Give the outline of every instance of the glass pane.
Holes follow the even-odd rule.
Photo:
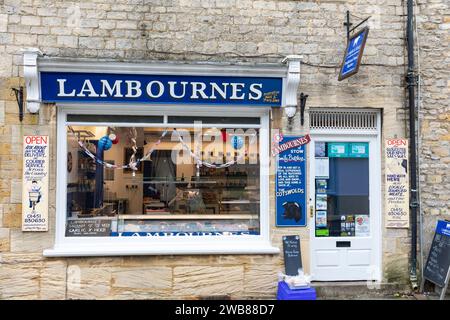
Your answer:
[[[181,236],[259,234],[260,230],[259,220],[260,198],[259,132],[255,129],[203,128],[187,128],[179,129],[169,128],[117,127],[93,126],[67,126],[68,153],[67,210],[66,236]]]
[[[316,228],[315,233],[316,237],[370,236],[369,185],[369,143],[343,142],[316,142],[315,148],[316,218]]]
[[[67,122],[100,122],[104,123],[108,122],[117,123],[163,123],[165,117],[161,116],[141,116],[119,115],[88,115],[71,114],[67,115]]]
[[[243,124],[241,123],[250,124],[260,124],[260,118],[246,117],[204,117],[182,116],[168,116],[168,123],[175,123],[192,124],[196,121],[200,121],[205,124]]]

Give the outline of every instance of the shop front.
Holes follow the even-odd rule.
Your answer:
[[[205,64],[138,64],[40,58],[36,51],[25,53],[25,73],[31,75],[28,82],[27,109],[48,107],[40,102],[55,105],[57,114],[56,155],[56,213],[54,246],[43,251],[45,257],[198,254],[277,254],[279,249],[271,244],[269,191],[270,141],[270,117],[272,108],[282,108],[288,104],[295,104],[299,77],[299,57],[288,57],[285,64],[252,66],[209,65]]]
[[[256,282],[263,281],[271,291],[276,284],[275,276],[283,270],[282,238],[286,235],[299,236],[304,270],[316,281],[381,280],[382,213],[381,198],[381,114],[375,109],[309,108],[306,126],[293,129],[291,111],[297,107],[300,78],[300,56],[289,56],[280,64],[245,65],[165,63],[130,63],[41,57],[37,51],[25,52],[24,72],[27,80],[27,109],[34,113],[45,108],[54,108],[56,114],[54,143],[55,179],[49,190],[54,190],[54,224],[41,226],[41,231],[48,229],[55,235],[53,245],[43,250],[43,257],[63,259],[67,257],[113,257],[112,264],[121,257],[183,255],[179,267],[168,260],[167,268],[183,268],[184,260],[195,256],[194,264],[224,263],[222,257],[236,256],[231,264],[223,268],[247,268]],[[264,262],[261,275],[255,260]],[[251,286],[247,275],[242,286]],[[40,230],[28,222],[28,230]],[[30,208],[24,207],[24,217]],[[42,193],[42,201],[49,195]]]

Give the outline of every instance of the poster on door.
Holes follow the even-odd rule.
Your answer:
[[[276,226],[306,226],[306,149],[305,145],[310,141],[309,135],[303,137],[285,136],[281,140],[276,150],[278,151],[276,165],[276,185],[275,189],[276,193]]]
[[[31,135],[29,136],[24,136],[23,145],[23,165],[22,188],[22,231],[48,231],[48,183],[49,161],[49,136]]]
[[[385,223],[387,228],[409,228],[409,188],[408,165],[408,141],[405,139],[387,139],[385,146],[385,184],[386,188],[385,195],[386,219]]]

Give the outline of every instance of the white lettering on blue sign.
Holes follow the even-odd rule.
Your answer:
[[[74,89],[66,93],[65,85],[68,79],[57,79],[59,86],[58,97],[123,97],[122,93],[123,81],[117,80],[111,85],[107,79],[100,79],[101,90],[100,94],[96,92],[91,81],[87,78],[78,92]],[[205,92],[207,87],[206,83],[200,82],[192,82],[188,84],[192,87],[191,99],[217,99],[216,94],[219,94],[223,99],[242,100],[246,98],[246,94],[242,92],[245,85],[244,83],[223,83],[219,84],[212,82],[208,84],[211,86],[211,94],[208,96]],[[189,82],[180,82],[168,81],[169,90],[169,94],[172,98],[179,99],[184,98],[186,94],[186,86]],[[141,87],[141,82],[133,80],[126,80],[124,85],[126,94],[125,97],[131,97],[135,98],[140,97],[143,93]],[[162,96],[166,89],[163,83],[155,80],[148,83],[146,87],[146,94],[151,98],[158,98]],[[262,96],[262,83],[254,83],[249,86],[248,100],[259,100]],[[226,89],[230,86],[231,90]]]
[[[42,102],[70,101],[101,102],[146,102],[169,103],[206,103],[281,106],[281,99],[283,79],[266,77],[258,78],[245,77],[199,76],[144,75],[101,74],[95,73],[69,73],[41,72]]]

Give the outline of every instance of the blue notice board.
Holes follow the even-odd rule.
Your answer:
[[[361,30],[357,33],[350,37],[346,50],[344,58],[342,63],[338,80],[340,81],[352,75],[357,73],[359,68],[367,37],[368,36],[369,28],[367,27]]]
[[[281,152],[277,156],[276,181],[275,192],[276,190],[276,226],[306,226],[306,174],[305,170],[306,166],[306,149],[305,144],[291,148]],[[300,138],[293,136],[284,136],[281,143],[284,144],[288,142]]]

